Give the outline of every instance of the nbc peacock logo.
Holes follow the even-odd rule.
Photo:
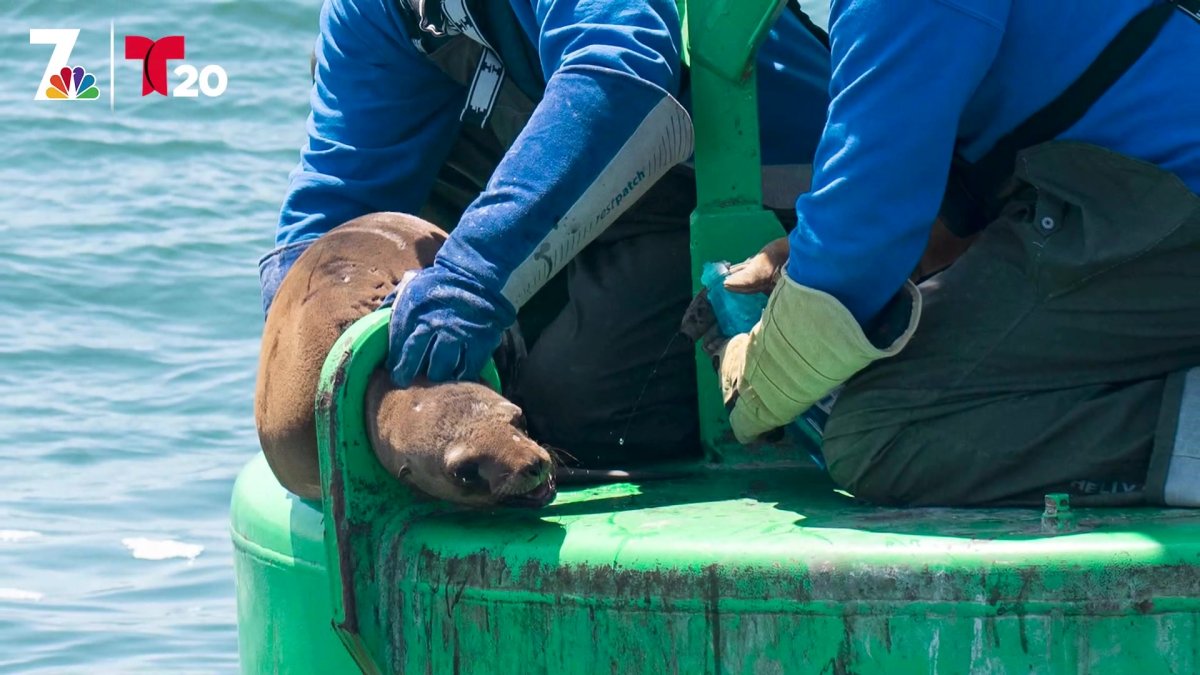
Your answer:
[[[97,100],[101,94],[96,84],[96,77],[81,66],[71,66],[71,56],[80,32],[79,28],[41,28],[30,30],[30,44],[53,45],[54,49],[48,61],[44,72],[35,92],[34,99],[39,101],[54,100],[60,101],[71,100]]]
[[[63,67],[60,72],[50,77],[50,84],[44,92],[47,99],[54,100],[91,100],[98,99],[100,94],[94,74],[88,73],[83,67]]]

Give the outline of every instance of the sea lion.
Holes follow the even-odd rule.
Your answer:
[[[429,496],[469,506],[489,506],[496,505],[540,507],[554,500],[558,484],[576,485],[636,481],[654,481],[694,475],[695,470],[677,467],[648,470],[593,469],[565,466],[557,461],[560,451],[545,448],[527,436],[525,418],[521,409],[483,384],[468,382],[433,384],[421,380],[404,390],[394,388],[385,372],[378,371],[369,383],[366,405],[369,433],[377,458],[393,474]]]
[[[377,213],[351,220],[322,236],[300,256],[283,281],[269,311],[263,335],[255,401],[256,424],[262,449],[275,476],[286,488],[305,499],[321,498],[314,406],[318,375],[334,342],[356,320],[376,309],[405,272],[429,266],[447,234],[418,217],[394,213]],[[540,507],[555,497],[551,455],[526,435],[520,409],[486,386],[470,382],[435,384],[420,381],[404,391],[394,388],[382,370],[371,381],[366,402],[369,434],[377,458],[397,477],[429,496],[476,507],[502,503]]]
[[[551,455],[526,435],[522,410],[483,384],[468,382],[433,384],[419,381],[404,390],[396,389],[385,372],[376,372],[368,388],[366,407],[369,432],[378,459],[392,474],[431,497],[471,506],[490,506],[496,504],[539,507],[549,503],[556,495]]]

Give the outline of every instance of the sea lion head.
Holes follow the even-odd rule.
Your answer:
[[[406,389],[395,389],[382,371],[374,376],[367,395],[367,413],[374,452],[384,466],[394,475],[426,495],[466,506],[487,507],[498,505],[541,507],[551,502],[557,494],[552,472],[553,462],[550,454],[527,435],[521,409],[487,386],[471,382],[431,383],[419,380]]]

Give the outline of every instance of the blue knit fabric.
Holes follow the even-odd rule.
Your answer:
[[[416,50],[400,18],[396,0],[327,0],[320,17],[320,34],[316,46],[317,68],[308,123],[308,139],[292,177],[277,228],[276,245],[314,238],[343,222],[374,211],[417,212],[427,197],[437,173],[455,139],[466,92]],[[680,96],[680,24],[674,0],[511,0],[518,18],[533,44],[537,45],[546,79],[569,66],[586,66],[634,77],[676,96]],[[765,161],[782,164],[811,162],[825,117],[830,56],[791,14],[785,13],[763,47],[759,59]],[[554,163],[552,146],[544,160]]]
[[[979,158],[1000,138],[1064,91],[1134,15],[1154,3],[1150,0],[834,0],[831,16],[833,73],[829,119],[818,149],[812,191],[797,201],[799,225],[790,237],[791,255],[786,271],[796,282],[834,294],[861,322],[870,319],[896,292],[918,262],[940,204],[955,143],[962,142],[969,160]],[[1200,190],[1200,87],[1195,65],[1200,62],[1200,24],[1178,12],[1149,52],[1064,138],[1094,143],[1156,164],[1175,172],[1195,190]]]

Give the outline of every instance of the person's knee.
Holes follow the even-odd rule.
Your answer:
[[[906,503],[901,487],[896,481],[898,474],[887,450],[895,442],[895,434],[877,430],[863,431],[827,435],[823,444],[823,452],[830,476],[838,486],[858,498],[874,504],[891,505]]]
[[[988,483],[996,475],[994,470],[974,466],[973,440],[956,437],[935,420],[914,418],[884,425],[864,425],[849,429],[828,428],[823,449],[830,475],[837,484],[855,497],[873,504],[895,506],[971,506],[994,501],[997,487]],[[954,437],[955,443],[946,442]]]
[[[926,410],[900,390],[858,386],[852,381],[839,398],[825,427],[823,450],[830,475],[838,485],[858,498],[878,505],[901,505],[926,504],[946,498],[952,461],[945,457],[940,461],[935,458],[946,453],[931,452],[928,446],[932,437],[922,425],[929,422]]]

